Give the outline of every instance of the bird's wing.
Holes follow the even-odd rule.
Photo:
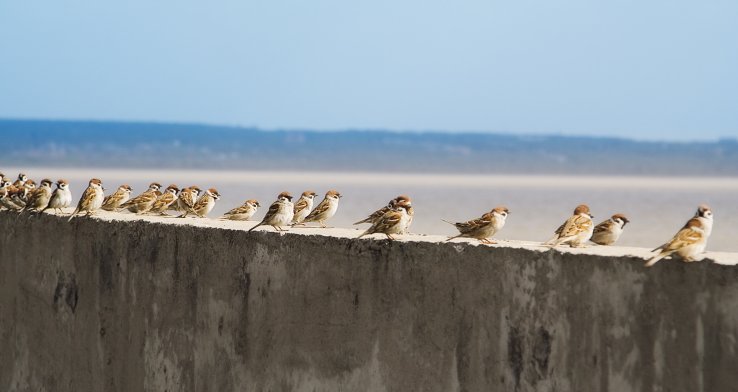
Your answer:
[[[78,203],[78,209],[87,209],[90,205],[95,196],[95,192],[97,192],[91,187],[87,187],[83,193],[83,194]]]
[[[281,205],[279,201],[276,201],[271,204],[262,221],[262,223],[267,221],[271,219],[275,215],[279,212]]]
[[[593,229],[593,233],[595,234],[603,232],[609,232],[611,228],[614,223],[610,220],[609,219],[600,223]]]
[[[322,201],[321,202],[321,203],[311,211],[305,219],[307,222],[311,219],[313,219],[317,216],[326,212],[330,208],[330,204],[328,200],[327,199]]]
[[[667,243],[656,249],[661,249],[665,251],[670,251],[677,250],[683,247],[695,244],[704,238],[704,234],[701,230],[697,230],[688,223]]]
[[[308,202],[306,199],[302,198],[300,198],[296,204],[294,206],[294,213],[296,214],[304,210],[308,207]]]
[[[592,225],[592,220],[580,215],[570,217],[567,221],[559,234],[559,238],[563,238],[573,236],[583,232],[589,229]]]

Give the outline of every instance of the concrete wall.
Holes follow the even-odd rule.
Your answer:
[[[52,215],[16,220],[14,214],[2,213],[0,219],[0,391],[643,391],[738,391],[738,268],[706,263],[663,262],[648,271],[637,258],[567,254],[512,248],[414,242],[361,241],[324,236],[241,231],[139,221],[131,222],[76,219],[69,223]]]

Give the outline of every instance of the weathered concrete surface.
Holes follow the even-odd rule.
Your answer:
[[[267,231],[247,233],[236,222],[214,229],[208,220],[168,223],[149,218],[76,219],[69,223],[55,216],[16,219],[14,214],[0,213],[0,390],[19,391],[644,391],[738,391],[738,268],[706,262],[689,264],[665,261],[648,270],[639,256],[604,256],[596,248],[563,253],[526,246],[477,247],[466,243],[440,244],[424,241],[388,242],[316,235],[309,229],[281,236]]]

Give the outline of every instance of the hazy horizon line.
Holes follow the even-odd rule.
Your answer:
[[[0,116],[0,121],[50,122],[65,123],[136,124],[151,124],[158,125],[215,127],[248,130],[268,133],[273,132],[294,132],[335,133],[370,132],[404,134],[417,134],[468,135],[490,135],[526,138],[554,137],[565,138],[578,138],[600,140],[613,140],[630,141],[640,143],[662,143],[685,144],[697,143],[706,144],[728,141],[738,141],[738,137],[733,135],[724,135],[716,138],[704,139],[691,139],[677,138],[673,139],[659,138],[636,138],[617,135],[590,135],[574,133],[535,131],[517,133],[508,131],[494,130],[459,130],[419,129],[368,128],[354,127],[318,129],[314,128],[264,128],[256,125],[213,123],[195,121],[157,120],[77,118],[10,117]]]

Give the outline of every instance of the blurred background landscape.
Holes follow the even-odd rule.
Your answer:
[[[714,207],[716,223],[708,250],[738,250],[738,78],[738,2],[723,0],[701,3],[690,0],[600,3],[578,0],[553,2],[476,0],[459,3],[413,0],[348,3],[335,0],[262,2],[219,0],[214,2],[133,0],[121,3],[44,0],[0,3],[0,133],[3,137],[0,171],[13,179],[21,170],[37,181],[45,177],[70,179],[77,198],[90,177],[100,177],[109,191],[126,182],[140,192],[152,181],[218,188],[223,195],[213,217],[252,197],[268,206],[278,192],[337,189],[345,195],[333,224],[347,227],[400,193],[411,194],[417,209],[413,232],[450,235],[455,230],[440,219],[470,220],[503,203],[513,212],[500,238],[545,241],[578,203],[589,203],[598,222],[619,211],[632,219],[619,244],[654,248],[670,238],[703,202]]]

